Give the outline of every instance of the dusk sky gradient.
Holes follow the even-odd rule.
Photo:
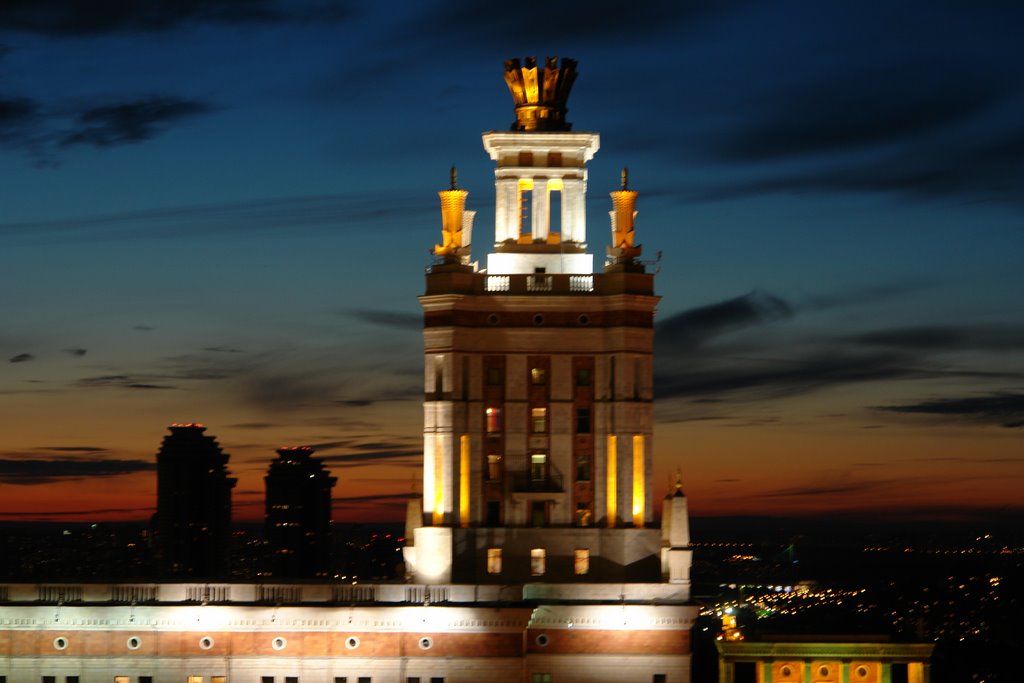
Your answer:
[[[521,5],[473,1],[361,3],[273,0],[4,0],[0,13],[0,520],[146,520],[155,506],[155,454],[170,422],[203,422],[231,456],[236,519],[261,519],[265,470],[280,445],[313,445],[337,478],[335,519],[349,521],[401,520],[404,498],[420,483],[422,351],[419,293],[441,227],[437,199],[453,162],[477,216],[473,257],[482,263],[493,242],[493,165],[480,145],[480,132],[507,129],[515,116],[502,73],[505,58],[556,55],[580,62],[568,116],[575,130],[599,132],[602,147],[589,167],[588,242],[599,263],[610,236],[607,211],[623,165],[639,195],[637,233],[647,259],[661,253],[655,375],[655,485],[665,492],[680,470],[693,514],[822,514],[995,519],[1024,509],[1024,3],[938,0],[803,2],[563,2]]]

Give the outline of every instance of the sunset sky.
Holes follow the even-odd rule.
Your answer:
[[[639,194],[637,230],[647,258],[661,253],[657,287],[655,484],[666,489],[679,469],[693,514],[838,514],[999,518],[1024,506],[1024,3],[940,0],[623,2],[489,3],[479,1],[371,3],[307,0],[5,0],[0,6],[0,520],[146,520],[155,506],[155,454],[170,422],[202,421],[231,456],[237,519],[262,517],[263,474],[279,445],[313,445],[337,478],[336,520],[401,519],[402,501],[420,480],[422,371],[419,304],[430,247],[441,238],[437,197],[454,162],[477,216],[473,256],[482,262],[493,240],[494,168],[481,146],[480,132],[507,129],[515,116],[502,74],[505,58],[556,55],[580,62],[568,117],[576,130],[600,132],[601,148],[589,169],[588,243],[599,256],[608,242],[609,195],[625,165]]]

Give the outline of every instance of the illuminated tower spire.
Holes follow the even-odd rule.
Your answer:
[[[564,59],[559,67],[557,58],[549,57],[543,69],[538,67],[534,58],[527,58],[523,67],[517,59],[506,62],[505,78],[514,99],[516,119],[511,132],[494,131],[483,135],[483,144],[491,159],[496,162],[495,249],[487,258],[487,272],[495,274],[563,273],[586,274],[593,272],[593,256],[587,252],[585,199],[587,179],[586,164],[599,149],[599,137],[596,133],[573,132],[565,117],[569,92],[576,77],[575,61]]]
[[[450,171],[450,189],[439,191],[442,219],[442,244],[435,245],[433,252],[435,256],[442,258],[444,263],[464,265],[468,264],[471,246],[472,227],[475,211],[465,211],[465,202],[469,192],[457,188],[457,168],[453,165]]]

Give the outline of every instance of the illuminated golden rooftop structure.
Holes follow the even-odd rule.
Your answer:
[[[450,172],[450,189],[439,191],[442,219],[442,244],[436,245],[433,250],[434,255],[443,259],[443,263],[463,265],[468,265],[471,243],[472,226],[475,212],[464,210],[468,191],[457,188],[457,169],[453,165]]]
[[[588,274],[593,272],[593,256],[587,252],[585,207],[587,178],[586,165],[599,149],[599,135],[587,132],[573,132],[565,117],[568,95],[576,74],[575,62],[565,58],[558,67],[556,57],[548,57],[544,67],[538,67],[534,58],[527,58],[524,66],[517,60],[506,61],[505,78],[514,99],[516,119],[511,131],[494,131],[483,134],[483,144],[491,159],[496,162],[495,177],[496,190],[495,249],[487,258],[487,271],[493,274],[559,273]]]
[[[527,57],[522,65],[517,58],[505,61],[505,79],[514,99],[516,119],[512,126],[513,131],[570,131],[572,125],[565,120],[568,96],[577,75],[575,60],[565,58],[558,67],[558,57],[547,57],[544,67],[538,67],[536,57]]]

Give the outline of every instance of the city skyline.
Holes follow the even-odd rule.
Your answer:
[[[648,259],[660,253],[655,358],[655,490],[668,492],[679,470],[693,514],[843,514],[970,517],[1020,512],[1024,415],[1024,325],[1019,311],[1024,121],[1019,36],[1024,10],[996,3],[962,7],[952,3],[723,3],[701,10],[650,2],[625,13],[612,3],[560,3],[544,19],[458,2],[389,11],[331,3],[301,2],[111,4],[86,16],[60,0],[0,8],[0,307],[6,320],[0,331],[0,519],[146,520],[156,505],[155,454],[170,422],[202,422],[230,456],[236,520],[258,520],[263,514],[262,478],[280,446],[312,446],[334,476],[336,521],[399,521],[419,475],[422,446],[422,322],[416,297],[441,230],[437,199],[453,162],[477,216],[472,257],[482,265],[493,239],[494,176],[478,133],[507,129],[514,112],[501,76],[504,58],[556,55],[580,62],[567,117],[577,130],[601,134],[588,188],[588,242],[599,263],[609,239],[607,211],[624,165],[638,194],[637,236]]]

